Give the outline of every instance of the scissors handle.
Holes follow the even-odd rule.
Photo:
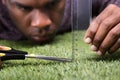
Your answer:
[[[25,59],[25,55],[28,54],[27,52],[23,51],[16,50],[12,48],[4,46],[0,46],[0,57],[1,61],[10,60],[16,60],[14,59],[20,60]]]

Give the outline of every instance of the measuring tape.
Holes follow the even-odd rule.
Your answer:
[[[78,46],[79,39],[80,40],[82,39],[80,38],[84,38],[80,36],[84,36],[80,33],[80,30],[86,30],[88,27],[90,23],[92,15],[92,0],[71,0],[72,2],[71,1],[72,5],[71,9],[73,10],[71,10],[72,12],[71,11],[72,17],[72,22],[71,20],[72,26],[72,58],[74,58],[74,56],[77,52],[78,54],[81,53],[77,50],[81,48]],[[82,48],[82,45],[81,46]]]

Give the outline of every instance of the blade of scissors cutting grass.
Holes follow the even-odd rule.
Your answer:
[[[34,58],[47,60],[56,61],[67,62],[71,62],[73,60],[71,59],[65,58],[61,58],[50,56],[37,55],[25,55],[26,58]]]

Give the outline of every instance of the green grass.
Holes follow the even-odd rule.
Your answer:
[[[113,55],[106,55],[106,56],[101,58],[96,55],[95,53],[90,50],[90,46],[85,44],[83,41],[84,31],[80,31],[79,34],[80,37],[76,36],[79,40],[80,41],[75,41],[76,45],[74,45],[77,50],[76,51],[72,51],[72,47],[71,40],[72,38],[71,33],[65,33],[67,34],[57,36],[53,42],[45,45],[35,45],[28,41],[20,41],[14,42],[16,41],[10,41],[0,40],[0,44],[3,45],[12,47],[16,49],[27,51],[30,53],[39,54],[49,55],[54,56],[61,57],[72,58],[72,55],[74,55],[74,60],[71,62],[65,62],[67,63],[60,62],[56,62],[40,60],[32,59],[27,59],[18,61],[18,60],[5,61],[2,66],[2,68],[0,72],[0,80],[120,80],[120,51],[117,52]],[[74,52],[73,54],[71,53]]]

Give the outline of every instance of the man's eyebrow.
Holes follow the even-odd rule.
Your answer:
[[[56,4],[60,2],[62,0],[46,0],[49,2],[45,3],[46,5],[49,4]]]
[[[48,0],[51,2],[60,2],[62,0]]]
[[[31,6],[29,4],[25,4],[20,2],[14,1],[10,3],[13,4],[14,4],[22,6]]]
[[[47,0],[50,1],[62,1],[60,0]]]

